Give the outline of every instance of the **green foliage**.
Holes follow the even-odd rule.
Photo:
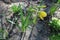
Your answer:
[[[60,35],[52,35],[48,38],[51,40],[60,40]]]
[[[30,19],[32,15],[32,13],[34,11],[32,7],[28,8],[28,10],[27,10],[27,16],[23,16],[22,14],[24,13],[21,13],[21,18],[24,18],[22,19],[23,21],[21,22],[22,23],[22,31],[24,32],[24,31],[26,31],[27,28],[28,28],[28,26],[32,23],[32,19]],[[32,11],[33,10],[33,11]],[[24,19],[25,18],[25,19]]]
[[[60,5],[60,0],[58,0],[57,4],[58,2]]]
[[[50,26],[56,29],[57,30],[59,30],[60,28],[60,20],[57,18],[52,18],[52,20],[50,22]]]
[[[4,39],[8,36],[8,32],[4,29],[1,29],[0,27],[0,40],[1,38]]]
[[[34,17],[33,22],[35,25],[37,21],[37,17]]]
[[[8,19],[5,19],[12,24],[16,24],[14,22]]]
[[[30,12],[35,12],[36,10],[31,6],[30,6],[26,9]]]
[[[37,20],[37,12],[36,14],[37,10],[35,9],[39,7],[34,6],[30,6],[28,9],[29,12],[33,14],[31,14],[32,19],[32,23],[35,24],[36,24]],[[30,21],[31,21],[31,20],[30,19]]]
[[[0,32],[4,32],[3,31],[0,27]]]
[[[14,13],[18,12],[17,16],[19,14],[20,15],[20,18],[19,19],[21,20],[21,24],[22,26],[20,26],[18,25],[18,22],[16,23],[12,21],[8,20],[10,23],[15,24],[17,25],[18,28],[19,28],[22,32],[25,32],[29,25],[32,24],[32,21],[34,21],[32,19],[30,20],[31,17],[32,16],[32,14],[35,10],[31,7],[28,8],[28,10],[26,10],[28,12],[26,13],[28,15],[24,16],[24,13],[23,12],[25,12],[22,10],[20,3],[18,7],[15,5],[12,6],[12,9]],[[18,21],[18,20],[17,20]]]
[[[8,37],[8,32],[5,28],[4,32],[3,37],[4,35],[4,38]]]
[[[11,8],[14,13],[16,13],[20,11],[21,10],[17,7],[19,6],[13,5]]]
[[[36,24],[36,21],[37,21],[37,14],[36,15],[34,15],[34,18],[33,15],[35,11],[36,13],[38,13],[38,11],[41,11],[38,9],[47,7],[45,5],[37,6],[36,4],[35,6],[29,5],[29,7],[26,8],[25,12],[26,11],[26,14],[25,14],[26,16],[24,16],[24,12],[23,9],[20,4],[18,6],[14,5],[11,8],[14,13],[18,15],[19,14],[20,18],[19,18],[21,20],[21,24],[22,26],[20,26],[18,25],[18,22],[16,23],[13,21],[8,20],[10,23],[15,24],[18,26],[19,29],[22,30],[22,32],[26,31],[27,28],[28,28],[29,25],[31,25],[33,23],[33,24]],[[17,14],[17,13],[19,13]],[[17,21],[18,21],[18,20]]]
[[[50,9],[50,15],[53,15],[54,13],[57,9],[57,5],[53,5]]]
[[[58,9],[60,2],[60,0],[58,0],[57,3],[52,5],[50,9],[50,15],[53,15],[56,10]]]

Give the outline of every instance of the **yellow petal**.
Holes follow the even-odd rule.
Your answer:
[[[43,11],[41,11],[37,14],[39,14],[39,16],[46,17],[47,15],[47,13]]]
[[[47,15],[47,13],[43,11],[41,13],[40,11],[40,15],[43,17],[46,17]]]
[[[45,20],[44,19],[41,15],[40,18],[41,20]]]

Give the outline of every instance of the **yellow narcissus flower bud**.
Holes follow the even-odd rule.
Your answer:
[[[42,21],[43,20],[45,19],[43,18],[47,16],[47,13],[44,11],[40,11],[39,10],[38,15]]]

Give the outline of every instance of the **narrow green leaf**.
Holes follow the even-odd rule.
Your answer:
[[[53,15],[56,10],[57,10],[57,6],[55,5],[56,6],[52,6],[50,9],[50,15]]]
[[[57,4],[58,3],[60,3],[60,0],[58,0]]]

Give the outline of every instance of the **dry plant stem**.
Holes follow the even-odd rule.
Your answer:
[[[30,35],[28,38],[28,40],[30,39],[32,32],[33,34],[33,29],[35,25],[33,25]]]
[[[24,38],[26,33],[25,31],[22,35],[22,38],[19,40],[24,40]]]

